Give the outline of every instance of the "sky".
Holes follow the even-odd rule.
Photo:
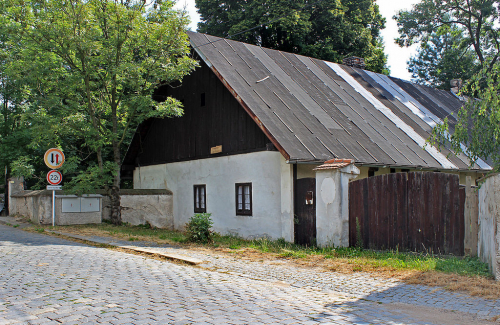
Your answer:
[[[381,32],[385,45],[385,51],[388,56],[388,65],[390,68],[391,76],[407,80],[411,80],[411,74],[407,71],[406,64],[410,57],[416,53],[417,45],[414,45],[409,48],[402,48],[395,44],[394,40],[398,35],[396,22],[392,18],[392,16],[402,9],[411,9],[412,5],[419,2],[421,0],[377,0],[377,4],[379,5],[381,14],[386,18],[386,28]],[[197,25],[199,21],[199,15],[195,6],[195,0],[177,0],[176,8],[180,9],[184,8],[188,11],[191,18],[191,23],[189,26],[191,30],[196,31]]]

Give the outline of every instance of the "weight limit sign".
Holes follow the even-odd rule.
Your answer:
[[[55,170],[52,170],[47,173],[47,180],[50,185],[57,185],[61,183],[62,181],[62,175],[59,171]]]

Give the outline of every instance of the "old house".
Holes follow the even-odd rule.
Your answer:
[[[318,242],[324,244],[345,245],[346,187],[350,179],[397,172],[424,170],[459,174],[463,181],[468,174],[474,179],[490,167],[482,161],[470,168],[466,155],[455,156],[426,144],[432,128],[448,116],[452,128],[456,121],[454,113],[463,103],[452,92],[429,88],[362,69],[196,33],[189,33],[192,46],[201,66],[176,87],[163,87],[156,92],[157,101],[171,95],[184,103],[184,115],[179,118],[150,119],[139,127],[125,157],[122,170],[123,177],[133,178],[134,188],[172,190],[174,198],[174,228],[181,229],[193,214],[199,212],[212,212],[215,231],[251,238],[264,236],[294,241],[306,226],[302,220],[312,218]]]

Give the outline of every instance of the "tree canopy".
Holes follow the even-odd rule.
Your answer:
[[[357,56],[365,58],[367,69],[377,72],[387,72],[386,65],[386,59],[379,33],[385,26],[385,18],[382,17],[374,0],[332,0],[320,1],[298,0],[291,1],[285,0],[248,1],[244,0],[233,0],[229,1],[215,0],[196,0],[196,5],[201,16],[201,21],[198,25],[198,31],[220,37],[231,37],[232,39],[269,48],[300,54],[334,62],[342,62],[343,58],[350,56]]]
[[[458,28],[463,31],[464,37],[458,40],[456,45],[465,51],[470,47],[476,55],[479,62],[482,66],[486,62],[492,66],[498,59],[500,52],[500,41],[499,36],[500,24],[500,20],[499,2],[492,0],[424,0],[414,5],[412,10],[406,11],[401,11],[393,18],[397,19],[400,36],[396,42],[402,46],[407,46],[421,41],[425,44],[434,33],[444,26]]]
[[[445,89],[450,89],[450,80],[457,79],[468,80],[481,68],[473,50],[469,46],[464,49],[460,46],[464,37],[463,30],[455,27],[452,28],[446,27],[430,34],[427,40],[421,43],[417,54],[408,60],[408,70],[416,82],[438,88]]]
[[[398,21],[400,37],[397,41],[402,47],[421,41],[421,49],[417,58],[418,63],[413,60],[410,64],[410,68],[417,72],[425,69],[426,59],[430,66],[422,75],[430,82],[444,83],[449,78],[464,78],[465,85],[460,94],[465,100],[464,105],[457,114],[458,122],[452,135],[446,120],[435,128],[430,139],[430,143],[449,143],[456,153],[465,152],[474,163],[478,158],[490,159],[496,171],[500,170],[500,64],[499,60],[500,50],[500,2],[491,0],[422,0],[409,11],[401,11],[395,17]],[[457,73],[455,77],[448,73]]]
[[[162,117],[182,114],[181,103],[171,97],[160,103],[152,100],[152,93],[158,86],[180,80],[196,66],[196,62],[189,57],[189,45],[185,29],[189,19],[180,12],[172,10],[173,1],[158,1],[149,7],[141,0],[116,1],[112,0],[4,0],[0,6],[1,33],[4,38],[3,44],[15,50],[17,57],[10,69],[4,69],[6,76],[28,91],[22,118],[30,121],[31,146],[45,151],[51,146],[63,146],[65,152],[71,151],[74,155],[65,166],[65,173],[74,173],[73,187],[96,188],[105,186],[109,188],[112,201],[112,220],[117,223],[121,221],[119,196],[121,152],[135,127],[149,117]],[[82,166],[86,166],[87,170],[81,171]]]
[[[496,62],[493,66],[486,66],[473,76],[462,91],[462,95],[468,94],[470,95],[464,105],[458,113],[458,122],[455,126],[454,131],[450,136],[448,121],[446,118],[443,124],[439,125],[434,129],[430,139],[430,143],[450,143],[454,152],[458,153],[463,152],[469,156],[471,162],[475,162],[478,158],[487,159],[493,164],[493,171],[500,172],[500,62]]]

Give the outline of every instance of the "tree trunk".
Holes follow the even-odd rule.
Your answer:
[[[108,191],[110,199],[111,207],[111,214],[110,218],[112,223],[116,225],[120,225],[122,223],[121,216],[121,206],[120,189],[118,185],[118,187],[113,185]]]
[[[114,224],[119,225],[122,223],[121,214],[120,182],[121,180],[120,175],[121,163],[120,146],[119,142],[115,138],[112,141],[113,152],[113,156],[116,169],[113,178],[113,184],[110,189],[111,209],[111,222]],[[112,107],[112,114],[113,134],[116,136],[118,132],[116,111],[116,107],[114,104]]]
[[[2,211],[2,215],[5,216],[9,216],[9,182],[8,184],[9,176],[9,171],[7,166],[5,166],[5,174],[4,181],[5,179],[4,203],[4,210]]]

